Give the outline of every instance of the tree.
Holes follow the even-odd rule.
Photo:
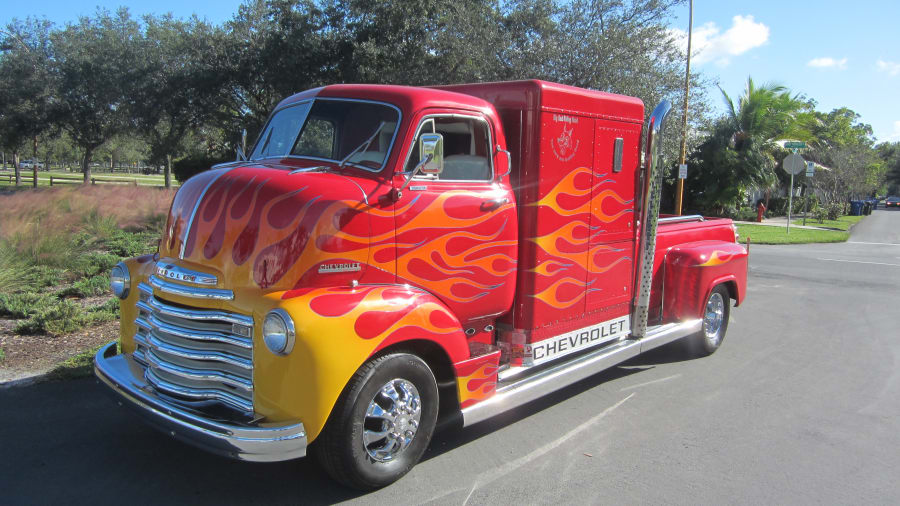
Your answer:
[[[129,113],[130,98],[134,96],[134,84],[147,77],[140,73],[138,64],[141,33],[139,24],[132,19],[126,9],[122,8],[114,14],[99,9],[95,18],[81,18],[77,24],[69,25],[63,30],[52,34],[54,52],[53,67],[56,83],[55,121],[64,129],[83,152],[81,163],[85,183],[90,182],[91,162],[95,150],[119,132],[131,127]]]
[[[180,153],[186,133],[207,121],[220,103],[224,80],[216,66],[215,31],[211,26],[194,18],[187,21],[176,20],[170,16],[158,17],[147,16],[145,20],[146,27],[140,50],[141,57],[138,63],[143,78],[135,84],[130,102],[131,116],[137,131],[149,144],[151,163],[165,165],[165,187],[171,187],[172,156]]]
[[[874,149],[874,138],[871,126],[860,122],[860,115],[846,107],[835,109],[828,113],[815,112],[815,121],[812,126],[813,139],[805,156],[830,169],[818,172],[813,181],[813,187],[825,198],[826,202],[845,201],[849,197],[871,196],[884,182],[887,168]]]
[[[3,149],[12,151],[16,185],[21,183],[19,154],[29,140],[32,144],[32,157],[37,161],[38,137],[50,127],[50,103],[52,99],[52,89],[49,71],[51,52],[50,32],[52,25],[49,21],[28,18],[25,22],[13,21],[4,29],[0,29],[0,92],[0,143]],[[37,165],[33,164],[33,185],[37,187]]]
[[[878,155],[884,163],[885,169],[885,177],[887,184],[886,190],[888,194],[893,195],[900,194],[900,142],[886,142],[878,145],[876,148]]]
[[[804,140],[810,137],[807,125],[809,104],[797,96],[792,96],[786,88],[776,84],[757,85],[749,78],[743,95],[736,102],[722,89],[722,93],[726,106],[726,115],[716,122],[709,136],[690,156],[690,165],[697,168],[689,174],[687,185],[689,204],[701,209],[722,213],[727,209],[738,206],[750,188],[769,188],[778,181],[775,169],[786,152],[773,142],[777,139],[787,137]]]

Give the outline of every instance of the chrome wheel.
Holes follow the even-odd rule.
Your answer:
[[[703,331],[705,339],[714,347],[718,345],[721,338],[723,324],[725,317],[725,302],[722,295],[719,291],[714,291],[708,300],[703,322]]]
[[[383,462],[391,461],[407,449],[414,439],[419,428],[422,409],[420,394],[412,382],[398,378],[390,381],[381,387],[370,402],[365,414],[364,429],[362,433],[363,444],[369,456],[376,461]]]

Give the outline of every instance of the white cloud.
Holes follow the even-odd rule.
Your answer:
[[[835,68],[841,70],[846,69],[846,65],[849,59],[845,58],[839,60],[829,57],[823,57],[819,58],[815,58],[811,60],[806,65],[810,67],[825,68]]]
[[[712,61],[722,66],[729,65],[731,57],[740,55],[752,49],[762,46],[768,41],[770,30],[765,24],[755,21],[752,15],[743,16],[737,15],[732,18],[732,26],[723,32],[714,22],[706,23],[692,31],[692,63],[701,64]],[[685,50],[687,45],[687,32],[679,29],[671,29],[670,33],[676,42]]]
[[[895,121],[893,124],[893,133],[886,139],[890,142],[900,141],[900,121]]]
[[[892,76],[900,75],[900,63],[887,61],[880,59],[875,63],[879,71],[884,72]]]

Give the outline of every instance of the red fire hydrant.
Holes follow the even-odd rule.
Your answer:
[[[762,222],[763,216],[766,210],[766,206],[764,204],[762,200],[759,200],[757,204],[757,222]]]

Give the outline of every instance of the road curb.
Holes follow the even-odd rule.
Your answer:
[[[49,375],[49,371],[45,372],[39,373],[33,375],[15,379],[0,383],[0,390],[29,386],[45,381]]]

